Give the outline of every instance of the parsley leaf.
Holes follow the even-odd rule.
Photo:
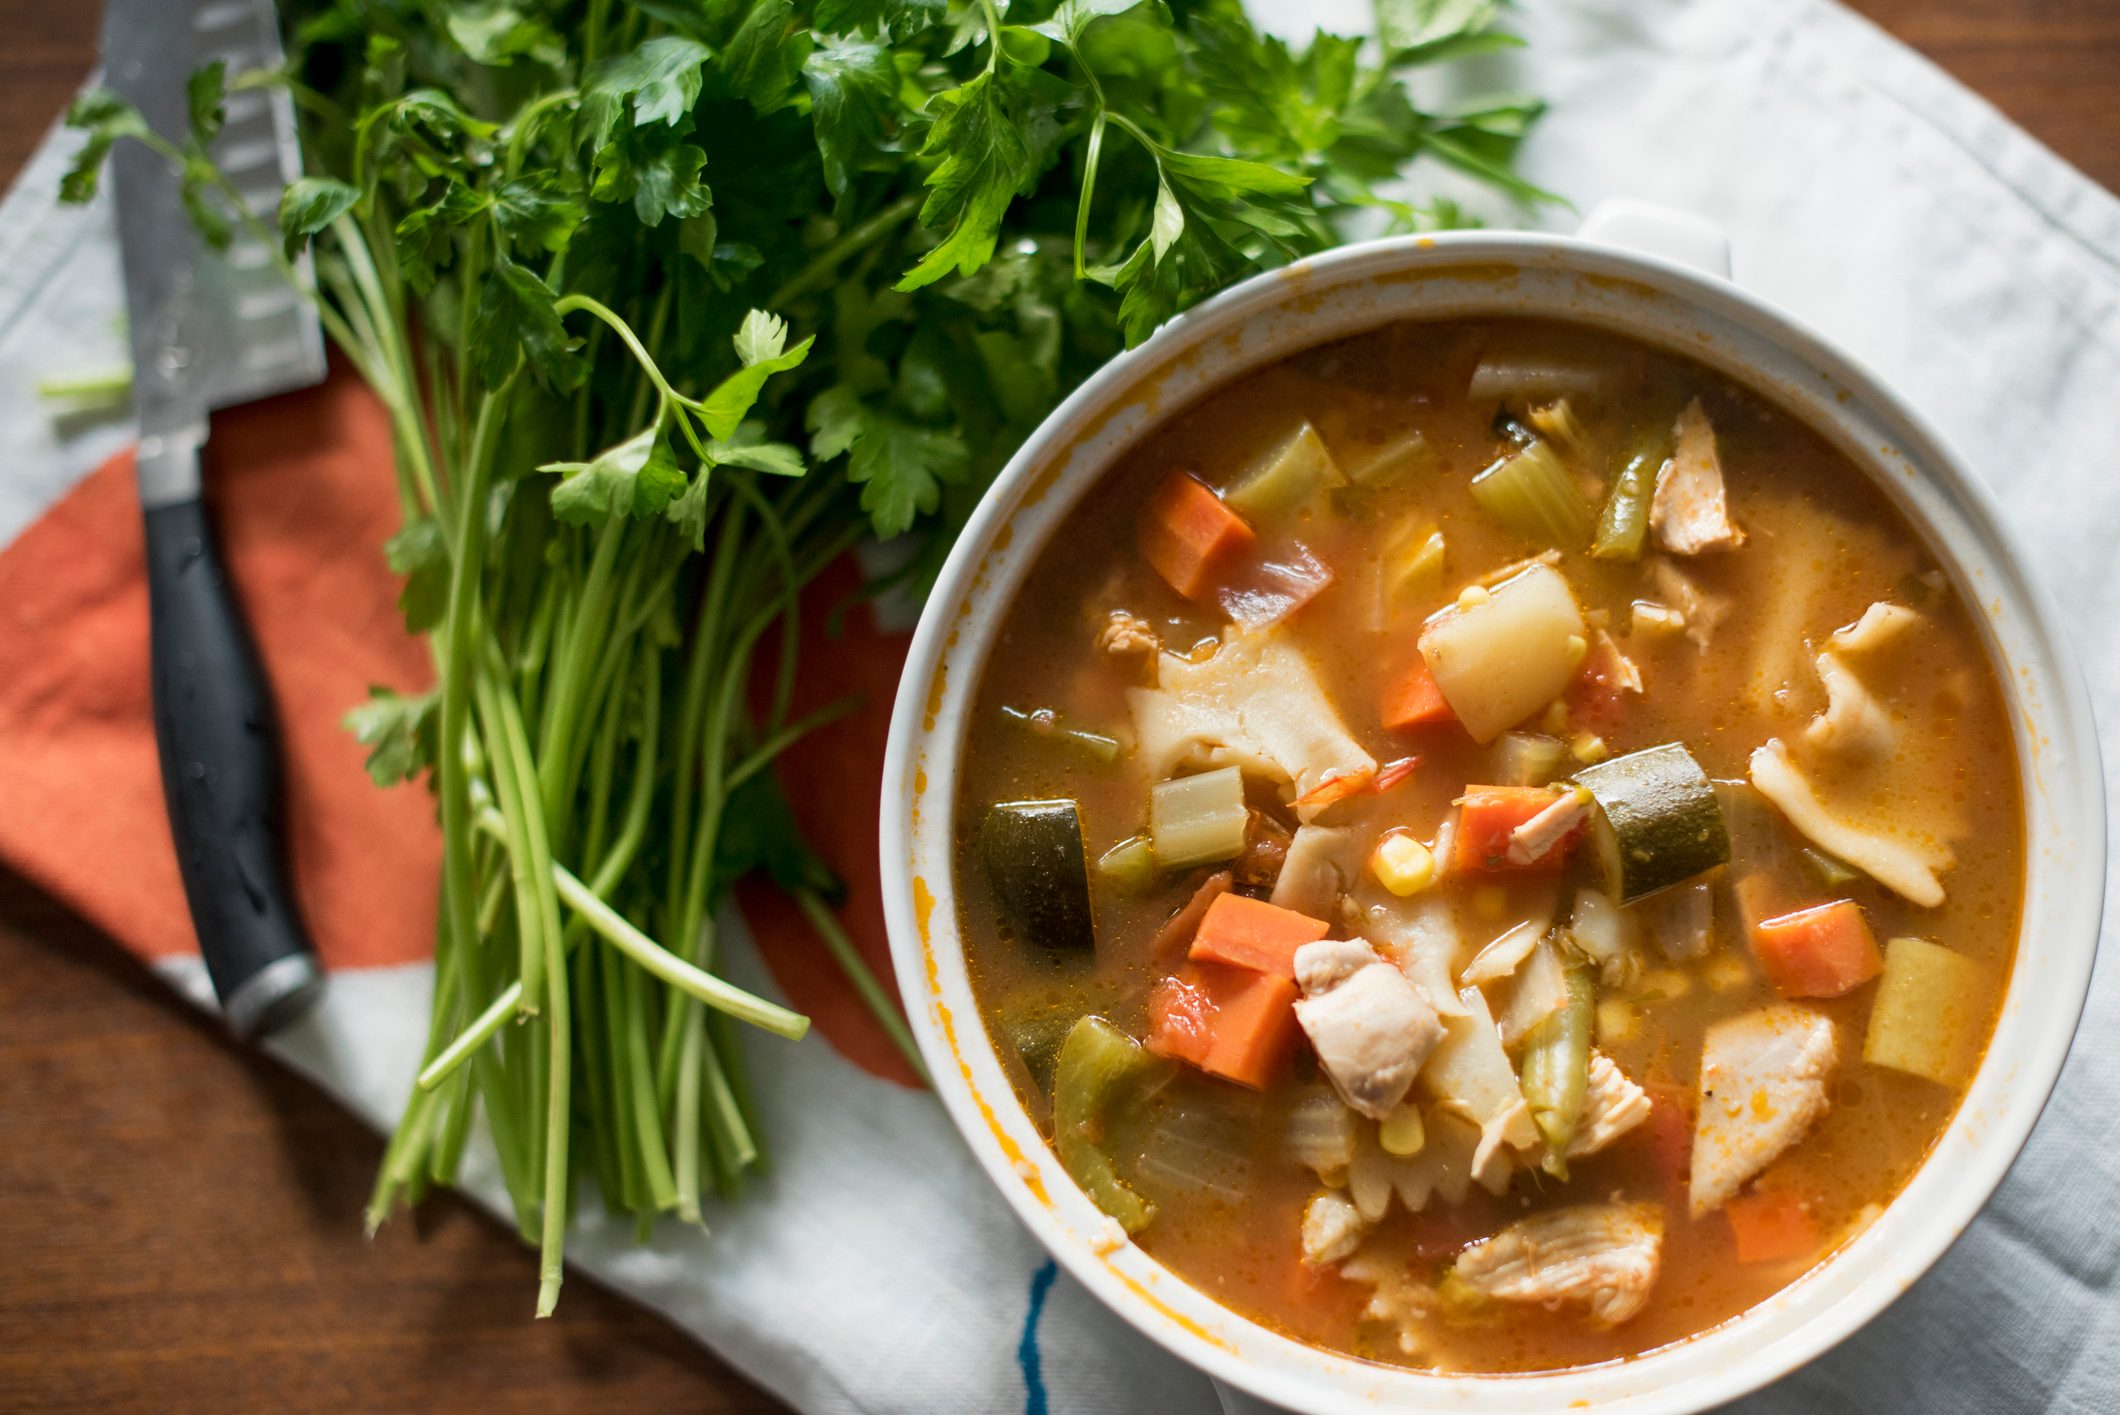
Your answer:
[[[446,606],[449,586],[449,560],[446,545],[439,523],[433,517],[424,517],[407,523],[384,544],[385,556],[390,570],[407,578],[397,601],[409,632],[421,633],[441,623]]]
[[[792,101],[799,76],[812,43],[807,33],[794,29],[792,0],[760,0],[749,12],[722,54],[722,70],[730,92],[745,100],[761,113],[771,113]]]
[[[752,408],[768,377],[793,369],[804,363],[816,336],[809,336],[793,348],[786,348],[787,327],[784,319],[755,309],[749,313],[732,342],[743,367],[723,380],[703,401],[701,415],[711,437],[725,441],[732,438]]]
[[[538,471],[558,473],[563,477],[550,496],[553,512],[561,521],[576,524],[595,524],[614,514],[643,519],[661,516],[672,501],[685,491],[688,479],[677,463],[661,426],[648,428],[587,462],[554,462],[539,466]]]
[[[540,375],[557,390],[567,393],[579,387],[588,372],[555,309],[556,295],[536,273],[503,255],[496,258],[489,275],[482,284],[471,328],[473,351],[481,378],[489,389],[501,387],[526,356]]]
[[[872,41],[832,39],[811,53],[804,65],[803,76],[809,95],[826,185],[835,198],[845,197],[855,171],[888,170],[894,160],[886,138],[898,118],[897,91],[900,78],[889,47]]]
[[[699,216],[711,207],[711,193],[699,177],[707,161],[707,152],[663,127],[622,130],[596,151],[592,196],[602,202],[631,202],[640,224],[653,229],[668,215],[682,219]]]
[[[920,426],[885,408],[866,406],[846,385],[837,385],[812,400],[808,413],[812,454],[822,461],[846,453],[848,481],[862,488],[861,503],[879,537],[889,538],[909,530],[917,518],[936,511],[944,486],[962,481],[970,467],[969,451],[960,435],[945,428]]]
[[[186,85],[187,108],[190,138],[202,152],[217,138],[225,124],[226,60],[216,59],[194,71],[188,77]]]
[[[279,205],[278,218],[287,257],[292,260],[308,240],[355,206],[360,196],[359,190],[350,184],[329,177],[301,177],[283,191]]]
[[[969,274],[992,257],[1004,212],[1036,175],[1019,118],[994,70],[989,69],[958,88],[936,95],[928,107],[934,121],[920,154],[938,162],[925,181],[930,190],[919,217],[924,225],[950,227],[944,238],[898,281],[900,291],[917,290],[951,273]]]
[[[365,767],[376,786],[387,787],[415,778],[433,764],[438,733],[439,694],[432,692],[408,698],[384,686],[371,686],[368,699],[345,713],[343,725],[360,744],[370,748]]]
[[[690,114],[701,93],[709,50],[696,40],[680,36],[663,36],[646,40],[628,54],[596,61],[585,79],[577,117],[577,143],[593,150],[606,143],[631,103],[634,124],[674,126]]]
[[[924,31],[943,22],[946,14],[946,0],[818,0],[814,12],[814,23],[819,30],[842,34],[856,32],[890,38],[901,42],[918,37]]]
[[[67,127],[84,130],[89,136],[60,182],[60,199],[68,204],[84,204],[92,200],[98,188],[101,170],[113,145],[123,137],[144,138],[150,131],[136,108],[113,92],[103,88],[90,88],[77,97],[70,106],[64,119]]]

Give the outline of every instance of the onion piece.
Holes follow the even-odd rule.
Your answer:
[[[1216,592],[1217,602],[1230,619],[1254,631],[1275,624],[1320,594],[1334,580],[1331,572],[1304,546],[1296,542],[1277,559],[1259,561],[1236,571]]]
[[[1547,920],[1533,919],[1518,924],[1493,940],[1479,952],[1460,974],[1460,983],[1469,986],[1479,986],[1509,977],[1532,953],[1549,928]]]

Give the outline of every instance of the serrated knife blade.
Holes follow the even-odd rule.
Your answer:
[[[304,1011],[322,982],[281,854],[279,757],[268,681],[223,570],[201,495],[200,458],[214,410],[316,383],[325,371],[319,320],[305,297],[287,282],[268,240],[240,222],[227,250],[211,250],[183,207],[181,174],[144,143],[124,142],[111,156],[140,431],[137,453],[150,599],[150,665],[160,763],[173,840],[203,958],[231,1028],[244,1037],[270,1032]],[[188,77],[218,59],[230,78],[280,66],[282,50],[270,0],[109,0],[104,26],[105,82],[135,106],[153,130],[180,144],[189,130]],[[300,165],[291,102],[281,88],[236,87],[227,95],[225,124],[209,153],[249,210],[268,226]]]

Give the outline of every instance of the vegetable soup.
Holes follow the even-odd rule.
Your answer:
[[[1771,403],[1697,364],[1598,331],[1533,321],[1405,322],[1319,348],[1234,382],[1156,429],[1093,490],[1042,555],[1007,617],[975,699],[956,814],[961,921],[979,1005],[1021,1096],[1086,1194],[1151,1255],[1212,1297],[1301,1341],[1380,1361],[1449,1371],[1524,1372],[1623,1358],[1693,1335],[1760,1303],[1850,1238],[1891,1200],[1948,1123],[1990,1034],[2012,961],[2025,863],[2018,777],[2006,709],[1971,611],[1906,522],[1857,466]]]

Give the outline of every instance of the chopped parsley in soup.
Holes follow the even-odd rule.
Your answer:
[[[2013,957],[2025,860],[2017,768],[2006,710],[1973,613],[1908,524],[1857,465],[1770,402],[1693,362],[1569,324],[1465,321],[1393,324],[1243,377],[1176,416],[1124,456],[1054,536],[1010,609],[976,695],[955,819],[962,932],[983,1017],[1022,1098],[1087,1196],[1156,1259],[1209,1296],[1299,1340],[1378,1361],[1449,1371],[1533,1371],[1628,1357],[1713,1327],[1800,1277],[1889,1203],[1949,1122],[1992,1029]]]

